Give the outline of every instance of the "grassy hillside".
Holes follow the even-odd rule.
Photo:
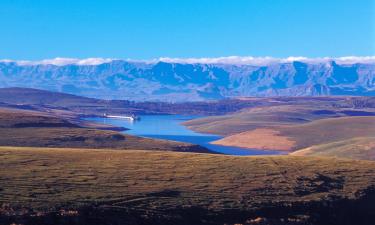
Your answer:
[[[27,110],[20,110],[8,109],[0,108],[0,128],[12,128],[35,127],[79,127],[78,125],[70,123],[66,120],[56,117],[51,116],[45,113],[38,112]]]
[[[291,101],[288,105],[268,106],[257,107],[244,109],[238,112],[221,116],[214,116],[197,119],[185,122],[184,125],[192,129],[200,132],[211,133],[222,135],[230,135],[251,130],[258,128],[270,128],[288,125],[295,125],[307,123],[320,119],[341,117],[350,116],[375,116],[375,108],[346,108],[347,105],[336,107],[333,103],[329,101],[325,104],[308,101],[303,102],[305,103]]]
[[[215,142],[216,144],[229,145],[236,145],[242,147],[266,149],[277,149],[291,151],[309,147],[315,145],[319,145],[334,142],[346,140],[357,137],[375,137],[375,117],[370,116],[368,117],[345,117],[325,119],[318,120],[308,123],[298,125],[280,126],[263,129],[257,129],[229,136]]]
[[[27,88],[18,88],[0,88],[0,102],[3,102],[15,104],[27,104],[34,105],[41,104],[54,106],[58,106],[62,107],[63,106],[67,107],[72,106],[77,106],[78,104],[85,105],[92,105],[100,103],[99,100],[91,98],[83,97],[78,96],[64,93],[54,92],[42,90]]]
[[[310,148],[309,154],[318,155],[325,155],[324,151],[330,152],[329,155],[333,156],[363,159],[374,153],[373,148],[368,149],[368,146],[372,146],[372,142],[366,137],[375,137],[375,116],[371,98],[349,98],[345,104],[339,101],[335,104],[327,100],[326,104],[321,103],[309,105],[300,101],[290,101],[289,105],[267,106],[257,107],[244,109],[238,112],[221,116],[215,116],[197,119],[185,122],[184,124],[191,129],[202,132],[224,135],[226,137],[212,143],[221,145],[268,150],[294,151],[319,145],[319,147]],[[351,139],[353,143],[347,142],[351,147],[355,148],[356,153],[348,153],[350,148],[346,147],[341,150],[336,148],[330,149],[335,146],[337,142]],[[355,138],[364,138],[359,146],[355,143]],[[317,150],[316,154],[311,152]]]
[[[230,135],[246,131],[257,128],[269,127],[303,123],[322,118],[335,116],[335,113],[323,114],[314,114],[313,111],[320,109],[311,109],[311,107],[296,105],[283,105],[281,106],[267,106],[244,109],[239,112],[222,116],[215,116],[197,119],[185,122],[184,124],[190,128],[201,132],[214,133],[221,135]]]
[[[299,149],[310,146],[318,144],[331,142],[349,139],[355,137],[371,137],[375,136],[375,117],[372,116],[368,117],[344,117],[338,118],[324,119],[301,125],[286,127],[282,127],[278,128],[281,136],[285,136],[289,137],[296,142],[295,149]]]
[[[79,116],[82,115],[103,115],[103,113],[109,113],[118,114],[138,112],[140,110],[135,108],[127,101],[117,101],[103,100],[84,97],[58,92],[54,92],[36,89],[26,88],[16,88],[0,88],[0,103],[11,104],[7,107],[18,108],[29,108],[35,111],[47,112],[58,116],[65,115]]]
[[[199,102],[178,103],[154,102],[134,102],[123,100],[103,100],[84,97],[58,92],[54,92],[36,89],[26,88],[16,88],[0,88],[0,105],[4,104],[13,108],[30,108],[34,110],[54,112],[58,115],[70,113],[74,113],[80,115],[95,115],[100,116],[104,113],[119,114],[133,113],[146,114],[190,114],[213,115],[221,115],[230,112],[234,112],[241,109],[266,104],[275,104],[272,100],[256,99],[248,99],[244,100],[236,99],[228,99],[219,101]]]
[[[8,110],[0,109],[0,146],[17,146],[40,147],[63,147],[86,148],[101,148],[124,149],[141,149],[156,150],[179,151],[185,151],[210,153],[209,150],[199,146],[186,143],[152,139],[133,136],[119,133],[119,132],[81,127],[66,120],[51,116],[45,113],[21,110]],[[90,125],[93,127],[99,127],[99,125]],[[106,129],[109,127],[100,127]]]
[[[261,98],[241,98],[225,99],[217,101],[197,102],[172,103],[160,102],[133,102],[125,100],[104,100],[82,97],[64,93],[26,88],[0,88],[0,106],[5,106],[13,108],[34,109],[32,110],[46,111],[59,115],[63,114],[84,115],[95,115],[100,116],[104,113],[119,114],[133,113],[142,114],[179,114],[212,115],[223,115],[229,113],[233,113],[243,109],[260,107],[297,105],[305,107],[312,106],[319,108],[335,107],[336,108],[374,108],[374,98],[352,97],[283,97]]]
[[[236,224],[349,224],[372,224],[375,210],[375,166],[375,162],[325,158],[281,156],[267,157],[238,157],[217,155],[139,151],[86,150],[80,149],[49,149],[0,147],[0,224],[16,223],[21,224],[88,224],[92,223],[99,224]]]
[[[304,156],[327,156],[344,157],[356,159],[371,160],[375,160],[375,137],[357,137],[329,143],[327,144],[314,145],[310,147],[293,152],[291,155]]]

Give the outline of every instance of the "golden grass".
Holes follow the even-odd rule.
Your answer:
[[[370,137],[375,135],[375,117],[371,116],[363,116],[359,117],[345,117],[325,119],[314,121],[310,123],[294,126],[286,127],[282,127],[278,128],[281,134],[290,137],[297,142],[296,150],[302,148],[317,144],[325,143],[342,140],[355,137]]]
[[[209,153],[210,151],[202,147],[186,143],[146,138],[138,137],[130,135],[122,134],[116,131],[102,130],[90,128],[80,127],[66,120],[62,119],[46,114],[21,110],[12,110],[0,109],[0,146],[11,146],[46,147],[61,147],[84,148],[107,148],[124,150],[125,149],[169,150],[170,151],[181,151],[202,152]],[[91,126],[101,127],[100,126],[91,124]]]
[[[12,128],[32,126],[42,126],[49,127],[47,126],[64,127],[69,127],[76,126],[63,119],[48,115],[49,114],[35,111],[24,110],[10,109],[0,108],[0,128]]]
[[[360,112],[374,112],[373,108],[357,109],[337,108],[330,105],[322,105],[306,104],[302,105],[298,104],[294,105],[292,101],[289,105],[269,106],[260,106],[252,108],[246,108],[238,112],[221,116],[213,116],[191,120],[184,123],[187,127],[200,132],[213,133],[227,136],[259,128],[271,128],[283,126],[299,125],[318,120],[332,118],[347,116],[341,111],[350,110]]]
[[[332,117],[332,115],[319,115],[313,114],[313,111],[322,109],[318,106],[318,107],[303,105],[294,105],[271,106],[261,106],[253,108],[248,108],[244,109],[239,112],[222,116],[213,116],[191,120],[184,123],[187,127],[200,132],[211,133],[222,135],[230,135],[258,128],[270,128],[282,125],[292,125],[304,123],[323,118]]]
[[[212,143],[214,144],[228,146],[234,146],[246,148],[250,148],[266,150],[273,150],[275,149],[283,151],[288,151],[295,146],[295,141],[290,140],[290,138],[283,136],[281,136],[279,131],[270,129],[263,128],[259,128],[254,130],[228,136],[213,142]]]
[[[310,147],[293,152],[291,155],[302,156],[331,156],[351,158],[355,159],[370,160],[375,160],[375,137],[359,137],[355,138],[352,138],[344,140],[333,142],[326,144],[314,145]]]
[[[375,137],[375,117],[371,116],[363,116],[359,117],[345,117],[322,119],[298,125],[280,126],[276,126],[272,128],[263,129],[259,128],[254,130],[228,136],[220,140],[213,142],[216,144],[252,148],[273,150],[295,151],[300,149],[309,148],[309,152],[317,150],[316,155],[322,154],[325,155],[324,151],[330,152],[329,156],[338,156],[351,158],[354,154],[350,154],[350,150],[357,151],[357,155],[353,158],[358,159],[364,159],[369,155],[375,154],[375,148],[363,149],[370,145],[372,146],[372,142],[364,143],[373,139],[363,139],[361,145],[351,145],[351,148],[345,148],[345,145],[340,146],[343,150],[336,149],[331,151],[330,148],[337,146],[336,142],[344,141],[355,138]],[[320,147],[310,148],[317,145]],[[360,157],[359,153],[365,154]],[[349,144],[349,142],[344,143]],[[314,155],[316,154],[308,153]]]
[[[323,158],[311,158],[287,156],[259,157],[241,157],[186,153],[135,151],[91,150],[77,149],[33,148],[0,147],[0,202],[16,206],[31,207],[35,209],[46,209],[65,206],[77,206],[86,204],[99,203],[108,204],[112,201],[120,202],[125,206],[131,203],[138,207],[152,207],[161,208],[197,206],[216,209],[233,208],[249,209],[256,208],[258,204],[267,204],[274,202],[308,201],[323,199],[329,196],[337,196],[349,198],[355,198],[359,191],[375,184],[375,163],[371,162]],[[174,191],[179,194],[173,197],[166,194],[163,198],[147,197],[148,194],[165,192]],[[319,177],[323,177],[328,180],[326,185]]]
[[[177,142],[139,137],[123,134],[116,132],[82,128],[46,128],[30,127],[28,128],[0,128],[0,146],[39,147],[60,147],[83,148],[108,148],[121,150],[132,149],[162,150],[179,151],[193,151],[210,152],[205,149],[188,143]]]
[[[121,151],[110,150],[7,147],[0,147],[0,221],[31,224],[42,221],[46,224],[81,224],[91,220],[91,224],[127,224],[133,220],[138,221],[129,224],[243,224],[247,221],[256,221],[260,219],[275,222],[271,224],[288,224],[289,220],[300,221],[298,225],[306,224],[309,219],[317,224],[325,224],[325,212],[329,212],[328,217],[341,218],[337,224],[348,219],[355,220],[354,213],[367,221],[374,208],[372,204],[367,203],[375,186],[375,163],[370,161],[360,161],[330,158],[287,156],[238,157],[232,156],[135,150]],[[347,208],[361,208],[349,214],[345,214]]]

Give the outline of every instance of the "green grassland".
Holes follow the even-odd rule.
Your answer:
[[[269,224],[348,224],[354,220],[358,224],[371,224],[375,210],[375,204],[369,203],[375,199],[375,163],[370,161],[360,161],[330,158],[287,156],[240,157],[204,154],[149,151],[130,151],[40,148],[0,147],[0,224],[12,223],[27,224],[88,224],[91,220],[100,224],[255,224],[254,221],[265,221]]]

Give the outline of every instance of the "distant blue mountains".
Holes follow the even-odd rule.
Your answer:
[[[320,62],[308,62],[296,61],[271,63],[267,65],[230,64],[226,63],[188,63],[166,62],[159,61],[155,62],[135,62],[123,60],[112,60],[97,64],[67,64],[61,65],[45,64],[24,64],[13,61],[0,61],[0,87],[22,87],[35,88],[68,93],[90,97],[105,99],[125,99],[139,101],[166,101],[171,102],[212,100],[240,96],[305,96],[352,95],[375,96],[375,63],[338,63],[333,60],[328,60]]]

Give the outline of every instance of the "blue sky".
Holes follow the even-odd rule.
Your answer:
[[[63,0],[22,0],[0,0],[0,59],[23,59],[34,60],[58,57],[73,57],[77,58],[98,57],[144,59],[163,57],[215,57],[235,55],[244,56],[265,56],[280,57],[295,56],[318,57],[330,56],[335,57],[353,55],[361,56],[368,55],[375,55],[375,0],[173,0],[117,0]]]

